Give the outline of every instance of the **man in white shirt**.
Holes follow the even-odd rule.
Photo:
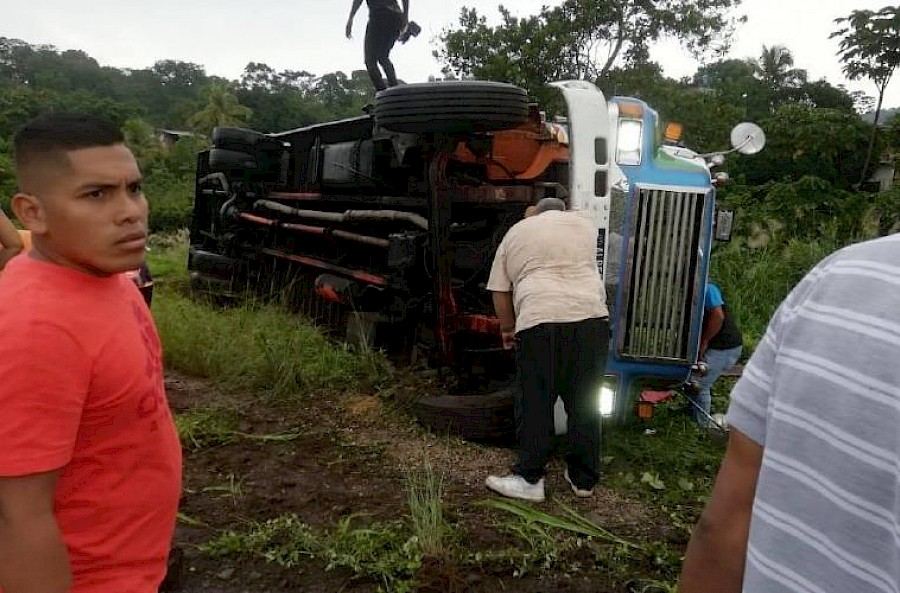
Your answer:
[[[544,501],[544,469],[551,452],[554,429],[553,410],[557,395],[563,399],[568,417],[568,445],[565,478],[577,496],[590,497],[599,478],[600,421],[599,410],[599,393],[608,351],[609,327],[605,296],[596,260],[598,230],[590,218],[578,212],[566,212],[563,200],[546,198],[536,204],[535,213],[514,225],[506,234],[496,253],[487,287],[493,294],[494,305],[501,324],[505,348],[516,348],[519,388],[516,410],[520,438],[521,456],[511,476],[488,476],[486,486],[505,496],[535,501]]]

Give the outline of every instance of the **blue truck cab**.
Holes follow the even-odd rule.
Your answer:
[[[716,211],[716,185],[728,179],[723,173],[713,174],[711,168],[722,163],[725,152],[700,154],[683,146],[663,126],[658,113],[646,103],[636,98],[614,97],[607,102],[600,91],[590,83],[572,81],[554,84],[562,91],[568,110],[567,124],[570,150],[571,208],[593,210],[598,228],[597,263],[603,279],[610,313],[611,339],[605,381],[598,398],[602,416],[617,423],[632,415],[642,384],[652,379],[675,385],[688,379],[696,363],[703,320],[703,302],[717,217],[722,239],[730,234],[730,213]],[[732,149],[749,155],[761,149],[765,137],[755,124],[743,123],[731,132]]]

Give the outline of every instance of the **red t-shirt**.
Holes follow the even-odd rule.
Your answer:
[[[0,279],[0,476],[13,477],[61,469],[55,496],[55,514],[68,550],[73,576],[72,593],[155,593],[164,575],[173,534],[181,486],[181,448],[165,396],[160,342],[148,309],[136,286],[124,275],[99,278],[25,256],[11,260]]]

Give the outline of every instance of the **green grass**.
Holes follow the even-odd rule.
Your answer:
[[[444,505],[445,475],[436,472],[429,462],[422,469],[409,471],[406,476],[406,487],[412,530],[423,555],[437,559],[447,554],[446,541],[451,529],[444,516]]]
[[[296,568],[306,559],[315,558],[325,562],[327,571],[339,568],[350,571],[356,578],[372,579],[379,583],[378,591],[394,593],[407,593],[415,590],[415,573],[421,565],[422,556],[415,537],[409,534],[408,529],[402,522],[376,523],[354,526],[355,516],[344,517],[335,528],[326,531],[314,530],[295,515],[284,515],[265,522],[251,524],[243,532],[229,531],[200,548],[209,555],[256,555],[285,568]]]
[[[156,234],[150,236],[150,250],[147,257],[147,262],[155,282],[163,284],[186,283],[188,278],[187,269],[187,252],[188,246],[187,231],[184,229],[176,232],[162,235]]]
[[[320,389],[345,389],[377,378],[381,365],[376,355],[362,356],[343,346],[332,343],[307,322],[272,305],[250,303],[230,308],[218,308],[193,300],[163,285],[154,297],[153,312],[163,342],[167,366],[195,375],[208,377],[218,384],[239,390],[252,390],[282,397],[290,397]]]
[[[449,552],[446,541],[451,529],[444,517],[443,501],[444,491],[444,477],[427,466],[420,470],[409,471],[406,478],[409,514],[407,520],[361,523],[358,515],[344,516],[332,530],[314,530],[295,515],[284,515],[265,522],[249,524],[243,531],[228,531],[200,548],[206,553],[213,555],[256,555],[286,568],[296,568],[305,558],[316,558],[326,564],[326,571],[338,568],[350,571],[356,578],[378,581],[378,591],[402,593],[414,591],[416,575],[425,557],[444,558]],[[234,489],[228,488],[222,491],[231,494]]]
[[[221,409],[195,409],[175,415],[175,423],[181,441],[185,447],[194,450],[223,445],[230,444],[236,441],[238,437],[236,430],[237,424],[237,415],[232,411]]]
[[[808,271],[820,261],[846,244],[827,234],[815,239],[791,239],[786,242],[757,248],[748,247],[742,239],[735,239],[733,243],[719,246],[714,250],[711,262],[710,278],[722,287],[727,302],[737,317],[744,334],[747,356],[764,334],[769,321],[781,302]]]
[[[211,378],[217,385],[239,390],[251,390],[281,397],[291,397],[321,389],[344,389],[383,378],[388,367],[377,353],[360,353],[329,340],[308,321],[278,306],[250,298],[231,307],[216,306],[207,301],[195,300],[186,296],[186,233],[179,234],[153,238],[148,262],[155,281],[153,312],[163,343],[167,367],[191,374]]]

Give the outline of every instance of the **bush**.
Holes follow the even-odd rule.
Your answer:
[[[737,238],[730,244],[717,247],[713,252],[710,275],[722,288],[731,311],[735,314],[743,332],[745,345],[748,354],[755,348],[776,309],[797,283],[820,261],[848,243],[837,239],[834,233],[827,233],[816,239],[791,238],[785,243],[775,243],[759,248],[749,247],[744,239]]]
[[[194,182],[192,178],[176,177],[162,173],[155,173],[147,176],[144,189],[149,203],[149,224],[151,232],[167,232],[190,227],[192,213],[194,186]]]
[[[878,234],[879,206],[889,216],[890,202],[889,198],[862,192],[852,192],[837,188],[819,177],[806,176],[796,181],[788,182],[772,182],[756,187],[734,186],[722,194],[722,203],[737,210],[736,233],[747,238],[751,246],[773,245],[784,245],[793,239],[808,240],[818,240],[824,238],[842,243],[848,243],[863,237],[872,237]]]

